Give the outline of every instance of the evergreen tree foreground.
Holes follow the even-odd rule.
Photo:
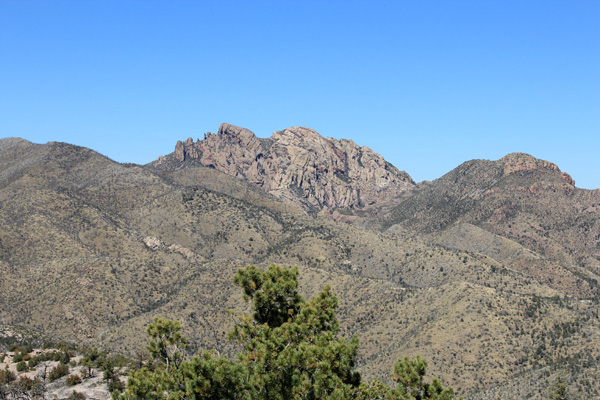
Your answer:
[[[308,302],[298,293],[298,269],[271,265],[265,272],[252,265],[238,271],[234,278],[234,283],[243,290],[245,299],[252,302],[253,315],[238,316],[228,339],[238,343],[242,350],[235,361],[208,351],[186,360],[183,355],[186,344],[179,322],[156,318],[148,327],[147,331],[151,338],[147,347],[154,360],[131,372],[124,392],[113,397],[123,399],[245,399],[283,400],[288,399],[342,399],[449,400],[455,398],[452,388],[445,387],[435,378],[430,384],[424,380],[427,364],[420,356],[412,360],[404,357],[395,364],[392,377],[395,385],[389,386],[376,380],[361,384],[360,375],[354,369],[359,344],[356,336],[349,340],[338,338],[339,324],[334,313],[339,301],[328,286]]]

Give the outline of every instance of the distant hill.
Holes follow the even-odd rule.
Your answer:
[[[410,197],[371,221],[372,225],[384,229],[402,229],[425,234],[455,230],[461,224],[467,223],[515,242],[560,266],[563,272],[557,272],[557,267],[547,268],[547,262],[537,263],[539,271],[531,273],[548,275],[540,278],[555,286],[566,285],[563,289],[571,294],[583,297],[599,296],[598,285],[600,278],[600,190],[588,190],[576,188],[570,176],[559,169],[555,164],[535,158],[527,154],[515,153],[496,161],[476,160],[467,162],[435,181],[423,185]],[[454,248],[467,249],[480,239],[475,237],[477,233],[463,231],[463,244],[454,241]],[[516,261],[515,268],[529,268]],[[575,281],[565,276],[578,277]]]
[[[597,276],[598,192],[580,190],[553,164],[516,153],[498,161],[470,161],[434,182],[418,184],[371,151],[348,142],[325,139],[305,128],[290,128],[269,139],[257,139],[242,129],[223,124],[218,134],[198,142],[185,141],[176,146],[176,152],[146,166],[117,163],[91,150],[63,143],[34,144],[21,139],[0,139],[0,324],[24,326],[45,335],[131,353],[145,344],[144,328],[156,315],[181,320],[192,352],[201,347],[232,351],[232,344],[216,340],[231,326],[227,309],[245,310],[243,300],[231,281],[235,270],[248,264],[299,265],[302,291],[308,298],[328,283],[340,299],[339,317],[343,335],[357,334],[361,341],[358,367],[364,375],[387,379],[391,366],[399,357],[421,355],[430,362],[428,370],[473,399],[515,398],[515,392],[542,399],[543,387],[558,373],[567,371],[573,391],[598,396],[589,382],[600,378],[600,331]],[[261,147],[264,172],[258,173],[257,156],[235,140],[256,144]]]

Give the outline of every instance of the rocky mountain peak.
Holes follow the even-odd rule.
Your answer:
[[[373,205],[386,198],[397,196],[415,185],[408,174],[397,169],[368,147],[360,147],[351,140],[326,138],[310,128],[294,127],[274,132],[271,138],[264,139],[258,138],[250,130],[225,123],[220,126],[217,134],[206,133],[203,140],[194,141],[190,138],[183,142],[177,142],[175,152],[150,164],[154,168],[167,170],[198,166],[211,167],[230,175],[250,181],[277,197],[287,199],[315,211],[340,208],[358,209]]]
[[[219,128],[218,135],[227,135],[230,139],[239,141],[241,143],[249,143],[257,139],[254,133],[247,129],[239,127],[226,123],[222,123]]]
[[[303,127],[290,127],[292,128],[287,128],[282,131],[278,131],[274,132],[272,138],[283,142],[310,143],[323,143],[328,140],[322,136],[314,130],[309,128]]]
[[[569,174],[560,171],[559,167],[554,163],[547,161],[538,159],[526,153],[511,153],[499,160],[501,162],[505,176],[519,171],[542,170],[549,170],[561,173],[561,178],[570,185],[574,186],[575,182]]]

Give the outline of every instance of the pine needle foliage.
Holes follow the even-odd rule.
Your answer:
[[[354,369],[359,344],[356,336],[350,339],[338,338],[339,324],[334,313],[339,301],[328,286],[307,302],[298,292],[298,269],[271,265],[265,272],[251,265],[235,273],[234,283],[243,290],[246,301],[252,302],[252,315],[237,316],[232,312],[235,323],[228,339],[239,344],[242,350],[235,361],[209,351],[184,361],[179,351],[187,345],[178,322],[157,318],[146,330],[151,337],[148,349],[154,361],[131,372],[125,392],[113,397],[123,399],[191,399],[276,400],[299,399],[315,400],[322,399],[348,399],[449,400],[454,398],[452,389],[443,387],[437,379],[431,384],[423,382],[427,362],[419,357],[415,360],[403,359],[395,365],[393,378],[397,385],[390,387],[378,381],[361,384],[359,374]]]

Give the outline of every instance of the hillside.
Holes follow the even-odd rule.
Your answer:
[[[372,223],[382,229],[403,229],[435,236],[436,232],[451,231],[461,224],[467,223],[510,240],[544,257],[547,261],[537,265],[535,274],[549,275],[540,279],[551,279],[559,265],[562,269],[557,276],[572,276],[564,283],[572,288],[563,288],[571,294],[586,298],[599,295],[598,285],[600,274],[600,190],[577,189],[569,175],[561,171],[556,165],[525,154],[515,153],[496,161],[476,160],[467,162],[435,181],[425,184],[411,197],[400,203],[390,211],[381,213]],[[464,231],[462,243],[454,239],[453,248],[466,249],[479,239],[474,231],[470,234]],[[513,265],[518,269],[529,268],[516,259]],[[564,284],[562,279],[553,285]],[[555,267],[547,268],[551,263]]]
[[[205,156],[175,162],[178,152],[163,159],[163,167],[119,164],[91,150],[62,143],[38,145],[19,139],[1,139],[0,144],[0,320],[5,324],[26,326],[48,336],[87,343],[130,354],[145,344],[144,327],[157,315],[181,320],[192,351],[202,348],[217,348],[225,352],[233,350],[231,344],[218,339],[231,325],[226,309],[245,310],[242,298],[231,282],[235,270],[248,264],[266,266],[271,263],[300,266],[301,291],[309,298],[327,283],[340,298],[339,319],[344,336],[357,335],[361,341],[358,369],[366,376],[388,377],[391,365],[400,357],[420,354],[429,361],[429,371],[472,398],[487,398],[487,393],[511,393],[528,380],[548,381],[557,370],[568,370],[574,390],[594,394],[585,382],[600,376],[596,366],[600,358],[596,270],[585,262],[593,260],[592,243],[576,243],[587,235],[567,224],[571,206],[591,207],[588,231],[596,232],[594,193],[574,188],[559,171],[515,171],[503,177],[481,199],[467,196],[499,177],[494,162],[483,163],[491,178],[478,174],[481,179],[467,187],[450,183],[460,175],[454,171],[434,182],[415,188],[383,160],[382,164],[398,185],[382,192],[381,211],[396,201],[393,211],[351,224],[317,216],[313,207],[321,207],[315,190],[291,195],[257,185],[247,173],[229,175],[215,167],[200,165]],[[557,247],[557,255],[520,237],[506,235],[503,227],[521,226],[537,212],[572,239],[561,240],[556,232],[547,233]],[[543,189],[533,211],[495,223],[494,218],[480,219],[493,207],[487,200],[515,202],[514,196],[530,199],[521,189],[537,182]],[[553,189],[571,201],[559,209],[543,211]],[[312,132],[293,129],[281,137],[295,132],[314,139]],[[568,249],[588,251],[580,261]],[[442,187],[449,193],[446,201],[437,200]],[[358,215],[361,206],[357,202],[351,212]],[[531,398],[541,398],[532,385]],[[274,151],[269,153],[273,163],[279,162]],[[546,235],[529,235],[541,241]],[[348,151],[338,159],[349,159]],[[331,203],[343,208],[351,204]]]

